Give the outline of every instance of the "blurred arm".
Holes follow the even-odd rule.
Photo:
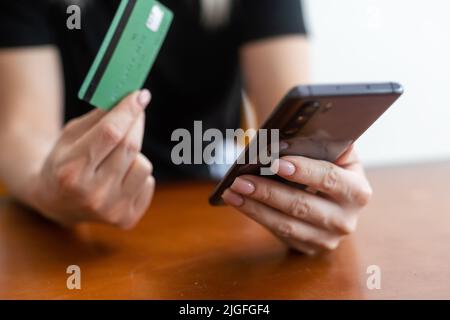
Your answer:
[[[21,200],[27,201],[27,188],[31,176],[37,172],[51,149],[60,132],[62,121],[62,95],[63,97],[61,70],[57,49],[49,46],[44,47],[20,49],[0,49],[0,179],[5,185],[9,192]]]
[[[289,90],[296,85],[307,83],[309,77],[308,54],[308,42],[305,36],[297,35],[291,36],[283,36],[249,43],[242,47],[240,54],[241,64],[244,76],[245,86],[246,92],[256,113],[257,125],[260,126],[278,103]]]

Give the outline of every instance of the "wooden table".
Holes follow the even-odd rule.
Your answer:
[[[140,225],[132,231],[124,232],[103,226],[81,226],[73,230],[63,230],[13,203],[7,198],[0,199],[0,298],[87,299],[131,298],[144,299],[215,299],[272,298],[276,299],[367,298],[450,298],[450,163],[369,170],[369,175],[375,190],[374,199],[363,215],[357,233],[349,238],[334,252],[311,258],[290,252],[277,240],[260,226],[230,208],[210,208],[206,199],[213,185],[199,183],[159,186],[154,203]],[[66,286],[66,267],[80,265],[82,290],[68,290]],[[367,267],[375,264],[381,268],[381,290],[369,290],[366,285]]]

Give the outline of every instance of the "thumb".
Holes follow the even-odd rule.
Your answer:
[[[99,122],[108,112],[101,109],[95,108],[95,109],[80,117],[74,119],[68,122],[63,131],[63,135],[64,139],[77,139],[87,132]],[[116,107],[118,109],[126,109],[131,107],[136,104],[148,104],[149,96],[150,94],[148,90],[142,90],[133,93],[124,98]]]

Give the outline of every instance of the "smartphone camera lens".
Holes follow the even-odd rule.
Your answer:
[[[320,103],[318,102],[313,102],[303,107],[301,111],[301,115],[310,116],[316,112],[319,108],[320,107]]]
[[[308,118],[307,117],[303,115],[299,115],[296,120],[296,122],[298,125],[302,125],[306,123]]]
[[[297,134],[306,124],[313,115],[319,110],[320,106],[320,102],[314,101],[316,102],[311,102],[303,105],[297,112],[297,114],[293,120],[289,124],[285,130],[283,130],[283,134],[287,137],[291,137]]]

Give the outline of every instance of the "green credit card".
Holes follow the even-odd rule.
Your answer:
[[[173,13],[166,7],[157,1],[151,0],[122,0],[115,16],[98,53],[80,89],[78,97],[83,100],[101,109],[108,110],[112,108],[127,95],[136,90],[141,89],[154,63],[173,20]]]

